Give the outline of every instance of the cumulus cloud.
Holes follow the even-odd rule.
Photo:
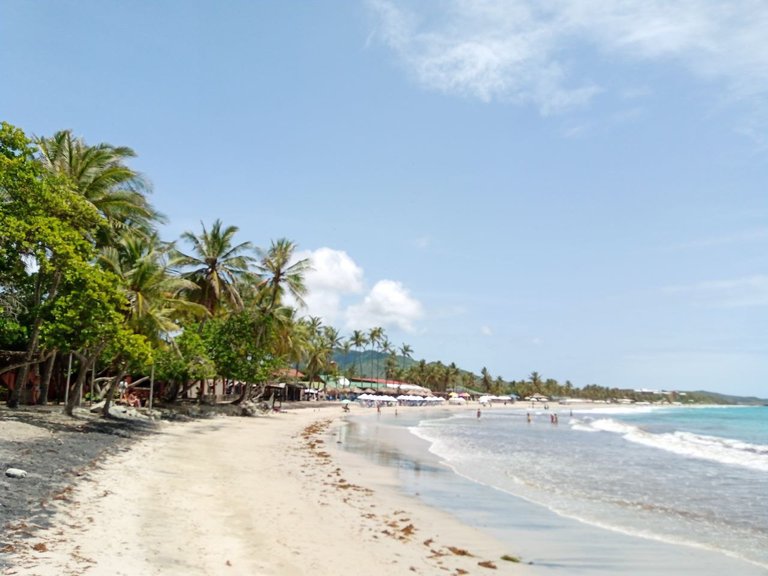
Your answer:
[[[407,331],[413,331],[415,327],[415,322],[423,316],[423,308],[420,302],[411,296],[408,290],[399,282],[391,280],[379,280],[360,303],[349,306],[346,312],[347,328],[354,329],[376,326],[387,327],[395,327]]]
[[[650,0],[625,0],[618,2],[557,0],[543,4],[532,0],[447,0],[438,4],[439,11],[430,3],[406,3],[399,0],[370,0],[379,23],[378,38],[393,50],[418,81],[430,89],[473,97],[485,101],[500,99],[534,104],[545,114],[585,104],[603,89],[576,66],[573,53],[593,50],[612,59],[671,62],[704,79],[724,82],[730,95],[737,98],[762,97],[768,90],[768,6],[759,0],[733,0],[727,3],[696,0],[665,2]]]
[[[411,295],[401,282],[390,280],[381,280],[375,283],[371,289],[367,292],[363,269],[344,251],[325,247],[312,251],[306,251],[296,254],[296,260],[308,258],[312,269],[305,274],[305,282],[309,292],[305,299],[306,305],[305,314],[322,318],[328,323],[337,325],[343,321],[346,329],[368,329],[375,326],[387,328],[397,328],[408,331],[414,330],[415,322],[423,317],[423,308],[420,302]]]
[[[305,299],[309,315],[321,317],[332,323],[342,314],[342,299],[345,295],[362,293],[364,289],[364,270],[344,251],[324,247],[313,251],[306,251],[296,254],[297,260],[308,258],[312,268],[305,274],[305,282],[309,292]]]

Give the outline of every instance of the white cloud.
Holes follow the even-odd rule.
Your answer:
[[[408,331],[414,331],[414,323],[423,316],[423,308],[420,302],[412,297],[402,283],[391,280],[381,280],[375,283],[372,289],[366,293],[366,286],[363,269],[344,251],[325,247],[312,251],[303,251],[295,255],[296,260],[308,258],[313,268],[305,274],[305,283],[309,292],[305,299],[307,306],[303,312],[307,315],[321,317],[327,324],[336,325],[343,321],[346,329],[368,329],[376,326],[387,327],[395,327]]]
[[[306,283],[315,290],[330,290],[338,292],[355,293],[363,291],[363,280],[364,272],[345,251],[324,247],[311,252],[305,252],[297,255],[297,259],[309,258],[312,268],[306,275]]]
[[[378,37],[395,52],[420,83],[431,89],[478,98],[484,101],[495,99],[533,103],[545,114],[584,104],[602,89],[577,68],[573,55],[576,51],[597,50],[609,64],[618,59],[672,62],[701,78],[724,82],[731,97],[757,99],[768,92],[768,6],[760,0],[732,0],[728,3],[693,0],[666,2],[659,0],[626,0],[608,3],[603,0],[555,1],[544,4],[530,0],[447,0],[438,4],[439,14],[430,3],[407,4],[399,0],[370,0],[380,23]]]
[[[768,275],[754,275],[747,277],[727,280],[707,281],[685,286],[675,286],[669,287],[665,290],[670,293],[682,294],[689,298],[696,304],[724,308],[759,307],[768,306]]]
[[[370,328],[374,326],[389,327],[396,327],[406,331],[411,331],[415,329],[414,323],[423,316],[423,308],[420,302],[412,297],[406,288],[399,282],[391,280],[379,280],[362,302],[348,307],[346,311],[347,328],[352,329]]]
[[[325,247],[312,251],[306,251],[296,254],[296,260],[309,258],[312,268],[305,274],[305,283],[309,292],[305,299],[307,306],[307,311],[310,315],[324,318],[327,322],[332,323],[342,314],[342,299],[345,295],[362,293],[364,289],[363,277],[364,272],[346,252]]]
[[[485,325],[481,327],[481,333],[485,336],[491,336],[493,335],[493,331],[490,326]]]

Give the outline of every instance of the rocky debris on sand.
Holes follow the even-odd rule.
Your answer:
[[[241,416],[251,417],[256,415],[257,406],[253,402],[249,401],[245,401],[240,404]]]
[[[27,477],[27,471],[17,468],[9,468],[4,472],[7,477],[19,479]]]

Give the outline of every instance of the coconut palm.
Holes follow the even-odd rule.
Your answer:
[[[541,387],[542,383],[542,380],[540,375],[537,371],[533,371],[529,377],[530,382],[533,389],[536,393],[542,393]]]
[[[182,297],[183,292],[193,292],[197,286],[190,281],[172,274],[168,264],[168,255],[172,249],[171,245],[161,242],[156,235],[148,236],[139,233],[129,232],[122,236],[116,245],[104,248],[101,252],[98,259],[99,264],[117,275],[120,279],[126,292],[128,303],[127,315],[129,324],[135,332],[142,334],[150,340],[156,342],[165,336],[178,330],[177,319],[183,314],[190,314],[198,317],[205,313],[205,308]]]
[[[385,336],[383,336],[380,345],[380,350],[388,357],[394,353],[394,349],[391,344],[390,340]],[[378,368],[379,358],[377,358],[377,374],[378,372]],[[385,379],[387,378],[386,373],[386,363],[385,366]]]
[[[97,209],[107,221],[109,230],[113,232],[134,228],[150,233],[155,222],[162,220],[162,216],[149,204],[146,196],[150,191],[150,186],[141,174],[127,166],[125,162],[137,154],[129,147],[117,147],[104,143],[89,147],[82,138],[73,137],[71,130],[62,130],[47,138],[43,137],[35,140],[40,152],[39,161],[51,172],[65,176],[70,179],[77,191]],[[115,237],[111,234],[98,238],[100,245],[109,244]]]
[[[272,242],[268,250],[257,249],[260,259],[256,268],[262,279],[261,286],[265,291],[268,308],[275,307],[281,304],[286,290],[302,308],[305,304],[303,298],[307,293],[307,289],[304,283],[304,275],[311,269],[309,259],[303,259],[292,263],[296,246],[292,241],[282,238]]]
[[[362,351],[368,343],[367,338],[364,332],[360,330],[354,330],[350,339],[352,345],[358,351],[359,371],[360,376],[364,375],[363,374],[362,367]]]
[[[485,392],[490,392],[492,388],[493,378],[487,368],[483,367],[481,371],[481,386]]]
[[[371,350],[378,347],[381,341],[384,336],[384,329],[381,327],[374,327],[369,330],[368,335],[368,342]],[[378,356],[377,354],[376,365],[376,378],[378,378],[379,372],[379,367]]]
[[[399,351],[403,359],[402,365],[403,364],[402,368],[405,369],[406,359],[412,359],[413,348],[409,344],[403,343],[399,349]]]
[[[182,273],[183,277],[194,282],[198,289],[193,296],[212,316],[222,305],[226,304],[237,310],[242,309],[243,303],[239,290],[239,284],[250,280],[252,275],[248,267],[256,260],[247,253],[253,249],[251,242],[234,243],[234,236],[240,230],[235,226],[224,227],[221,221],[217,219],[209,231],[202,222],[202,233],[197,235],[189,231],[184,232],[181,237],[192,245],[192,255],[176,251],[173,265],[187,270]]]

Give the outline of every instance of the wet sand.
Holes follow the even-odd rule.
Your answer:
[[[308,408],[257,418],[220,418],[180,424],[165,424],[150,436],[132,441],[130,451],[115,451],[79,476],[77,483],[54,500],[55,509],[49,523],[6,537],[5,574],[45,576],[54,574],[125,575],[255,574],[298,575],[485,574],[527,574],[530,567],[502,559],[510,550],[486,534],[399,492],[391,468],[369,466],[342,457],[333,449],[335,428],[344,416],[338,407],[315,409]]]
[[[0,510],[11,529],[3,532],[0,560],[3,574],[21,576],[76,575],[282,575],[505,574],[530,575],[681,574],[761,574],[760,570],[743,572],[744,564],[701,550],[677,547],[618,534],[561,517],[541,507],[501,493],[491,499],[483,487],[456,476],[427,451],[426,444],[400,427],[386,426],[395,411],[353,407],[350,415],[335,406],[297,409],[257,418],[222,417],[181,423],[163,423],[126,432],[73,432],[52,427],[33,429],[29,423],[0,420],[0,454],[8,461],[26,463],[33,483],[6,479]],[[422,408],[400,408],[399,424],[406,418],[417,420]],[[497,507],[508,506],[509,514],[498,521]],[[473,407],[455,407],[450,410],[477,410]],[[46,472],[46,464],[58,472]]]
[[[474,526],[498,541],[505,542],[510,551],[525,562],[531,562],[530,573],[543,576],[600,576],[604,575],[651,576],[663,575],[718,576],[722,574],[738,574],[742,576],[768,576],[768,572],[762,567],[710,550],[655,540],[622,533],[561,516],[546,508],[504,492],[492,489],[458,476],[428,450],[428,444],[408,432],[407,427],[417,422],[421,416],[401,409],[397,418],[391,410],[378,415],[371,411],[358,413],[352,417],[346,431],[340,435],[345,451],[374,465],[387,467],[395,471],[395,483],[404,495],[445,511],[469,526]],[[513,409],[525,412],[530,408],[521,404]],[[582,405],[579,409],[589,409],[592,405]]]

